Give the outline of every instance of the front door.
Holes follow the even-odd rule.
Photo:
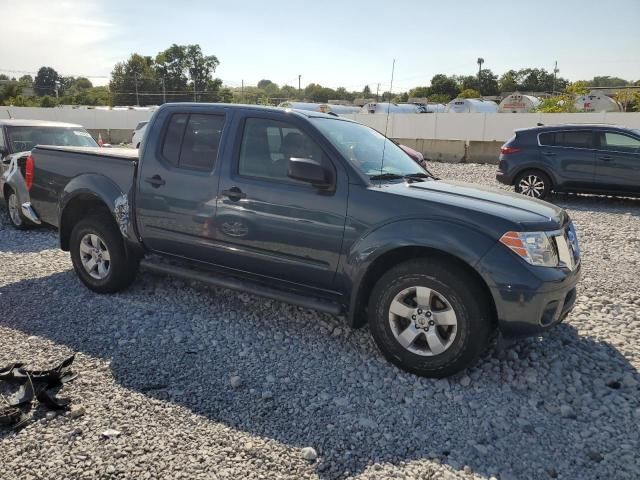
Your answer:
[[[331,289],[339,259],[345,225],[348,183],[342,166],[328,155],[319,144],[323,141],[312,131],[305,131],[306,124],[287,114],[265,113],[253,118],[249,115],[239,120],[233,157],[224,164],[220,182],[216,218],[216,236],[229,254],[219,257],[225,266],[252,273],[327,290]],[[287,177],[288,161],[290,157],[319,159],[328,169],[334,170],[335,185],[333,189],[321,190],[311,185]]]
[[[215,201],[218,189],[218,177],[214,173],[219,147],[225,143],[221,141],[225,119],[224,112],[191,113],[168,109],[154,124],[160,132],[153,132],[161,137],[156,142],[149,142],[149,148],[157,144],[157,151],[145,150],[138,175],[138,191],[136,199],[136,209],[137,221],[145,244],[150,250],[185,257],[196,260],[206,260],[209,252],[210,228],[215,216]]]
[[[640,192],[640,138],[625,133],[610,131],[596,132],[596,178],[600,187],[604,190],[635,193]]]

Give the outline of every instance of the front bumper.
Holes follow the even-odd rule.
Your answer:
[[[558,268],[532,266],[497,244],[480,262],[481,272],[487,282],[494,300],[499,328],[504,337],[511,338],[523,337],[539,334],[562,322],[573,308],[577,297],[576,287],[581,275],[581,265],[579,264],[572,270],[564,267]]]

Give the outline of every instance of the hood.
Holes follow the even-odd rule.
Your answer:
[[[561,228],[569,218],[564,210],[550,203],[491,187],[455,181],[435,180],[421,182],[389,184],[389,188],[395,193],[409,196],[464,209],[496,217],[518,224],[523,231],[528,231],[538,230],[547,231]]]

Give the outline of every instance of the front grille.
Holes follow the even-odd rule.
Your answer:
[[[552,236],[554,240],[559,259],[562,264],[571,270],[574,270],[580,264],[580,252],[575,229],[571,222],[567,227]]]

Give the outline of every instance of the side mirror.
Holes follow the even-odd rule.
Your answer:
[[[321,189],[328,189],[332,187],[333,183],[331,173],[317,161],[309,158],[304,158],[290,157],[288,164],[288,177],[300,181],[312,184],[315,187]]]

